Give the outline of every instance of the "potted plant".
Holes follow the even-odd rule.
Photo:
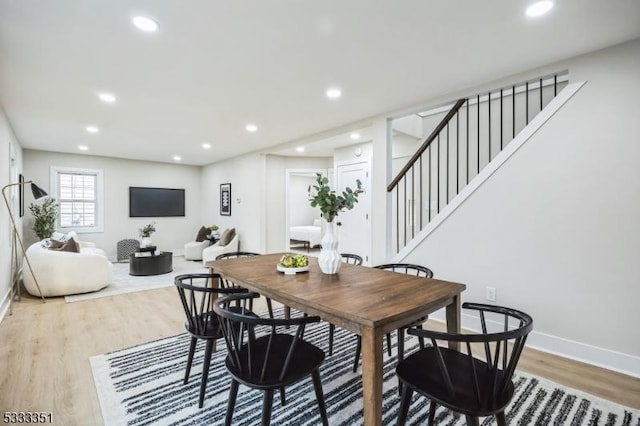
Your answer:
[[[311,207],[319,207],[326,222],[325,233],[321,241],[322,248],[318,260],[320,268],[325,274],[334,274],[338,272],[340,268],[342,260],[339,251],[337,250],[338,242],[333,233],[333,221],[341,211],[352,209],[358,201],[358,196],[364,192],[360,180],[356,180],[357,189],[353,190],[347,186],[341,194],[338,194],[328,186],[329,181],[327,177],[323,177],[320,173],[316,173],[316,185],[310,185],[308,189],[309,195],[309,199]]]
[[[141,240],[141,247],[148,247],[152,245],[152,241],[150,237],[151,237],[152,233],[156,231],[155,226],[155,222],[152,222],[139,229],[139,232],[142,239]]]
[[[219,229],[218,225],[214,224],[213,224],[208,227],[212,236],[216,236],[217,237],[219,233]]]
[[[55,229],[55,222],[57,215],[59,205],[56,203],[54,198],[49,198],[40,205],[32,203],[29,205],[29,209],[34,217],[34,223],[32,229],[41,240],[51,237]]]

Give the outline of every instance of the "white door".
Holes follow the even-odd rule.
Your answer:
[[[335,189],[340,195],[346,186],[354,190],[357,186],[355,180],[360,180],[365,192],[359,195],[358,200],[353,209],[341,212],[335,220],[337,235],[339,242],[338,248],[340,252],[360,255],[364,261],[363,265],[370,265],[371,253],[371,225],[370,171],[370,164],[368,160],[363,162],[337,165],[336,170],[336,182]]]

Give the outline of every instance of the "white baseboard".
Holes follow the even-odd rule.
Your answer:
[[[9,290],[3,297],[1,302],[0,303],[0,324],[6,315],[9,309],[11,291]]]
[[[607,349],[584,343],[540,332],[534,330],[528,336],[526,346],[533,349],[578,361],[617,372],[640,379],[640,357]],[[461,319],[463,328],[470,330],[477,331],[481,329],[479,318],[468,314],[463,314]],[[445,310],[442,309],[430,315],[430,319],[444,323],[446,322]],[[490,331],[501,331],[502,323],[487,321],[487,326]]]
[[[563,357],[583,362],[637,378],[640,378],[640,357],[627,354],[567,339],[538,332],[532,332],[528,340],[528,347]]]

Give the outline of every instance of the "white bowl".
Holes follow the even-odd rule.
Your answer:
[[[277,264],[277,270],[284,273],[286,275],[295,275],[296,273],[305,272],[309,270],[309,266],[308,265],[303,267],[290,267],[288,268],[283,266],[279,264]]]

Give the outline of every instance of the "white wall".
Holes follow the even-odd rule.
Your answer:
[[[585,86],[507,162],[405,260],[426,265],[434,270],[435,276],[468,284],[462,299],[466,301],[485,301],[485,286],[497,288],[496,303],[524,310],[533,316],[535,330],[529,341],[532,345],[636,375],[640,375],[640,339],[638,305],[640,298],[640,168],[640,121],[640,40],[553,65],[557,69],[568,68],[571,81],[588,81]]]
[[[373,154],[373,145],[371,141],[364,142],[355,144],[335,149],[334,152],[333,161],[334,163],[355,162],[360,158],[371,158]],[[361,155],[356,155],[358,153]]]
[[[10,218],[3,199],[2,199],[0,209],[0,268],[3,272],[0,275],[0,319],[1,321],[8,308],[11,282],[11,234],[12,228]],[[13,131],[1,106],[0,107],[0,188],[8,184],[15,183],[14,179],[11,175],[10,158],[10,146],[12,146],[16,162],[15,163],[18,173],[22,173],[22,149]],[[10,203],[13,201],[13,215],[20,232],[22,219],[19,219],[17,197],[13,200],[11,198],[12,189],[8,188],[6,193]],[[25,194],[25,204],[32,200],[30,189]]]
[[[50,185],[50,167],[55,166],[102,169],[104,174],[105,220],[103,233],[88,233],[79,235],[80,239],[94,242],[107,253],[110,258],[115,259],[117,254],[117,241],[128,238],[140,239],[138,229],[152,221],[156,221],[156,231],[152,236],[153,243],[161,250],[181,253],[186,242],[194,240],[201,225],[212,223],[201,215],[202,209],[200,179],[201,167],[128,160],[98,156],[67,154],[44,151],[24,150],[24,165],[25,175],[49,192]],[[185,188],[185,217],[129,218],[129,186],[180,188]],[[30,242],[35,242],[37,238],[31,229],[33,219],[26,208],[24,228],[25,236]]]
[[[203,211],[222,228],[235,227],[240,237],[240,250],[264,253],[285,251],[286,185],[285,169],[327,168],[331,159],[323,158],[286,157],[253,153],[203,167],[202,173]],[[220,183],[232,183],[232,216],[219,216],[219,187]]]
[[[293,174],[290,177],[288,193],[285,195],[289,197],[289,222],[290,226],[309,226],[313,224],[314,219],[320,219],[320,212],[318,208],[312,208],[308,200],[308,190],[309,186],[315,184],[316,180],[315,176],[297,175]]]
[[[288,157],[272,155],[266,155],[266,171],[265,175],[266,189],[266,247],[265,252],[281,252],[286,250],[286,169],[326,169],[332,166],[333,159],[329,157]]]
[[[266,213],[266,222],[265,237],[266,241],[265,248],[265,253],[283,252],[286,248],[286,178],[285,172],[289,157],[270,155],[266,155],[266,169],[265,180],[268,193],[265,197]]]
[[[207,218],[206,222],[217,223],[222,231],[227,228],[235,228],[240,238],[240,251],[264,252],[264,203],[263,194],[265,187],[264,177],[265,171],[265,159],[263,155],[257,154],[248,154],[243,156],[210,165],[203,168],[202,173],[202,202],[203,211]],[[220,216],[220,185],[224,183],[231,183],[231,216]]]

